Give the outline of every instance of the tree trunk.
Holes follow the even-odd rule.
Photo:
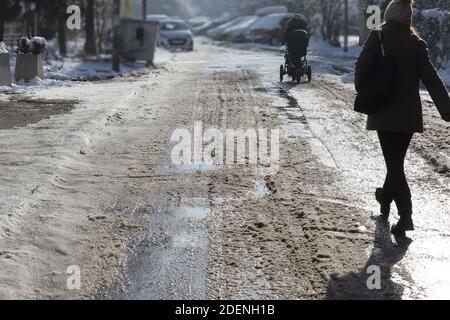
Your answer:
[[[147,18],[147,11],[148,13],[147,4],[147,0],[142,0],[142,8],[143,20],[146,20]]]
[[[97,54],[95,37],[95,0],[87,0],[86,17],[86,34],[85,51],[87,55],[95,55]]]
[[[367,19],[366,12],[366,1],[364,0],[358,0],[359,20],[360,18],[359,25],[359,45],[363,45],[369,33],[369,31],[366,25],[367,24],[366,19]]]
[[[99,33],[98,40],[98,52],[102,53],[103,51],[103,35],[100,35]]]
[[[344,51],[347,52],[348,52],[348,46],[349,28],[349,1],[347,0],[345,0],[344,25]]]
[[[34,18],[34,14],[32,10],[31,11],[30,3],[31,2],[27,1],[25,3],[25,10],[26,28],[26,32],[28,37],[30,37],[34,35],[35,34],[34,25],[35,27]]]
[[[120,0],[113,0],[113,47],[112,66],[113,70],[117,72],[120,72],[120,48],[121,44],[120,35]]]
[[[67,55],[66,40],[66,6],[62,5],[60,10],[58,21],[58,42],[60,55],[64,57]]]
[[[4,41],[4,31],[5,23],[4,19],[0,14],[0,42],[3,41]]]
[[[45,24],[41,21],[42,7],[41,9],[42,5],[39,1],[36,1],[35,12],[34,26],[33,31],[34,31],[32,36],[40,36],[45,37],[42,32],[42,28],[44,25]]]

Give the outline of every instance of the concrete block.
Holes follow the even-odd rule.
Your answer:
[[[10,62],[10,58],[9,53],[1,53],[0,56],[0,86],[11,86],[11,79]]]
[[[43,55],[41,54],[33,55],[35,54],[18,54],[17,57],[16,64],[15,77],[17,81],[23,80],[28,81],[33,79],[37,77],[44,80],[43,59]]]

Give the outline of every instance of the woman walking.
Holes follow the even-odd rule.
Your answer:
[[[383,188],[376,189],[375,197],[381,206],[381,212],[385,217],[389,217],[391,204],[395,200],[401,220],[391,229],[394,235],[403,236],[405,232],[415,230],[412,218],[413,210],[411,193],[404,172],[404,161],[412,138],[415,133],[422,133],[424,129],[420,93],[420,79],[424,83],[444,121],[450,121],[450,97],[444,84],[431,62],[426,42],[420,38],[412,27],[413,7],[413,0],[395,0],[390,2],[385,13],[385,22],[382,28],[382,41],[386,55],[395,58],[395,93],[386,105],[381,108],[374,114],[368,116],[367,130],[377,130],[387,169],[387,174]],[[357,88],[364,81],[380,54],[380,40],[378,31],[372,31],[368,37],[356,65],[355,83]]]

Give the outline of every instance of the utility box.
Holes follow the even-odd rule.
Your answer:
[[[10,58],[9,53],[0,53],[0,86],[11,86],[11,77],[10,62]]]
[[[44,79],[43,60],[43,54],[17,54],[15,76],[16,80],[18,81],[22,80],[27,81],[31,80],[37,77],[43,80]]]
[[[147,21],[136,19],[125,18],[121,20],[121,55],[125,60],[136,61],[146,61],[148,65],[153,65],[157,40],[159,32],[159,22]]]

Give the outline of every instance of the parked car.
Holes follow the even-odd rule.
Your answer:
[[[191,28],[192,29],[196,28],[208,22],[212,22],[211,21],[209,18],[205,17],[197,17],[190,19],[188,22],[188,24]]]
[[[194,47],[194,42],[192,33],[188,25],[184,21],[180,20],[169,20],[161,22],[160,27],[160,42],[161,46],[169,50],[176,50],[193,51]]]
[[[256,11],[255,15],[258,16],[263,16],[271,14],[281,14],[288,13],[288,10],[286,6],[282,6],[282,5],[280,6],[271,6],[262,8]]]
[[[192,29],[193,33],[198,36],[201,36],[206,35],[207,32],[223,24],[225,22],[221,21],[213,20],[215,21],[207,21],[205,22],[201,25]]]
[[[167,15],[160,14],[162,15],[156,14],[150,14],[152,15],[147,15],[147,21],[155,21],[161,23],[162,21],[166,21],[170,19]]]
[[[296,15],[293,13],[285,13],[283,14],[270,14],[262,17],[257,20],[248,30],[245,35],[246,40],[260,43],[264,43],[272,45],[280,45],[283,40],[283,36],[285,25],[289,19]]]
[[[192,31],[194,35],[201,36],[206,34],[206,32],[223,24],[231,20],[229,14],[224,14],[224,15],[220,17],[213,20],[206,19],[203,23],[195,27],[192,27]]]
[[[258,21],[259,17],[257,16],[247,16],[239,23],[225,30],[224,34],[223,39],[227,41],[240,42],[245,41],[245,32],[247,32],[252,25]]]
[[[222,24],[215,28],[211,29],[206,32],[207,36],[215,40],[223,40],[224,35],[226,30],[231,27],[238,25],[246,17],[238,17],[226,23]]]
[[[211,28],[215,27],[214,22],[210,20],[208,20],[192,27],[192,33],[197,36],[201,36],[205,35],[207,31]]]

